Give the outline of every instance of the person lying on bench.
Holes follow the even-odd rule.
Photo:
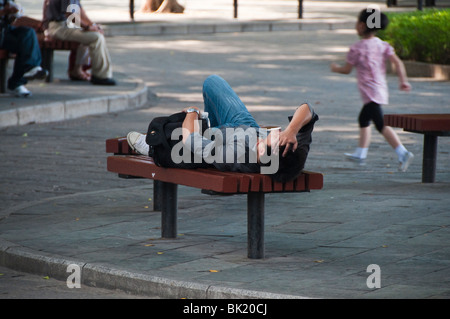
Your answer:
[[[276,130],[269,131],[260,127],[237,95],[225,80],[215,74],[205,80],[203,87],[204,113],[208,114],[211,128],[202,135],[198,120],[204,114],[196,107],[190,107],[183,109],[187,113],[183,123],[182,140],[184,146],[194,154],[220,171],[231,171],[247,173],[258,173],[270,175],[275,182],[285,182],[295,179],[301,173],[309,151],[311,142],[311,134],[318,117],[312,108],[306,103],[302,104],[289,119],[290,123],[284,131]],[[146,142],[146,136],[137,132],[130,132],[127,136],[128,143],[135,152],[144,155],[148,155],[149,147]]]

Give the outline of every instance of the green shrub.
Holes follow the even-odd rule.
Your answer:
[[[428,10],[403,13],[386,13],[390,21],[387,29],[379,32],[378,36],[392,45],[398,55],[402,59],[441,64],[450,64],[450,9],[441,10],[431,9],[426,9]]]

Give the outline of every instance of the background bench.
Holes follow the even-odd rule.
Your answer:
[[[415,133],[424,134],[423,162],[422,165],[422,183],[433,183],[435,180],[436,170],[437,148],[438,136],[450,136],[450,114],[388,114],[383,117],[387,126],[403,128],[406,131]]]
[[[42,61],[41,65],[44,69],[48,70],[49,74],[46,80],[49,83],[53,81],[54,74],[53,67],[54,50],[63,50],[67,51],[76,50],[80,46],[78,42],[58,40],[45,37],[42,27],[42,23],[41,21],[26,17],[22,17],[14,22],[14,26],[26,26],[35,29],[37,35],[42,57]],[[7,88],[7,70],[8,60],[15,57],[7,51],[0,48],[0,93],[5,93]]]
[[[323,174],[305,171],[296,179],[287,183],[275,183],[269,176],[258,174],[249,174],[230,172],[223,172],[213,169],[183,169],[158,167],[149,156],[134,155],[127,142],[126,137],[106,140],[106,152],[114,155],[107,158],[107,171],[118,173],[120,177],[137,178],[135,177],[154,179],[154,210],[162,210],[161,225],[162,238],[175,238],[177,234],[177,186],[182,185],[197,188],[209,192],[232,195],[239,194],[247,194],[248,256],[250,258],[264,258],[264,205],[266,193],[303,192],[322,189],[323,185]]]
[[[42,64],[41,66],[49,72],[46,82],[50,83],[53,82],[54,72],[53,64],[54,56],[54,50],[70,51],[78,49],[79,44],[78,42],[58,40],[46,38],[39,40],[39,44],[41,49],[42,60]]]

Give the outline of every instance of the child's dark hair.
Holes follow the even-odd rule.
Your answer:
[[[364,23],[366,27],[366,29],[364,33],[368,34],[379,30],[383,30],[388,26],[389,22],[389,21],[388,17],[377,9],[373,8],[366,8],[368,9],[363,9],[360,13],[358,19],[358,21]]]

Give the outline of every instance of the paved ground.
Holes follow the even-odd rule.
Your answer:
[[[68,276],[67,265],[74,263],[82,266],[82,289],[91,285],[120,289],[142,295],[176,298],[278,297],[347,298],[448,298],[450,293],[449,213],[450,139],[439,139],[437,183],[421,184],[422,136],[398,131],[406,147],[417,155],[407,173],[398,173],[394,153],[375,131],[367,165],[357,166],[344,160],[343,153],[354,148],[357,137],[356,118],[361,105],[353,75],[346,76],[329,73],[329,62],[343,59],[348,46],[357,39],[351,29],[324,30],[152,36],[116,36],[108,39],[117,75],[142,79],[151,93],[146,107],[52,123],[11,127],[0,130],[2,144],[0,234],[0,265],[65,281]],[[122,180],[106,170],[105,138],[125,135],[130,130],[145,131],[150,119],[157,115],[171,113],[191,104],[201,105],[201,83],[212,72],[228,80],[261,124],[287,124],[287,118],[301,102],[309,101],[320,115],[306,169],[325,173],[324,190],[301,194],[268,195],[266,201],[266,257],[263,261],[246,259],[246,197],[212,197],[185,187],[179,188],[179,235],[177,240],[160,240],[160,214],[152,211],[152,181]],[[398,91],[395,77],[389,76],[391,99],[384,112],[448,112],[449,83],[412,78],[413,91],[407,94]],[[369,288],[367,266],[377,264],[381,270],[381,288]],[[65,68],[65,55],[58,53],[58,67],[62,78]],[[8,291],[8,284],[0,277],[0,289]],[[39,83],[29,87],[39,92]],[[86,93],[93,88],[86,84]]]
[[[117,290],[105,289],[87,286],[82,286],[82,289],[72,288],[68,288],[66,281],[58,280],[42,275],[38,275],[16,271],[10,268],[0,267],[0,299],[86,299],[124,299],[157,298],[150,296],[141,296],[132,294]]]

